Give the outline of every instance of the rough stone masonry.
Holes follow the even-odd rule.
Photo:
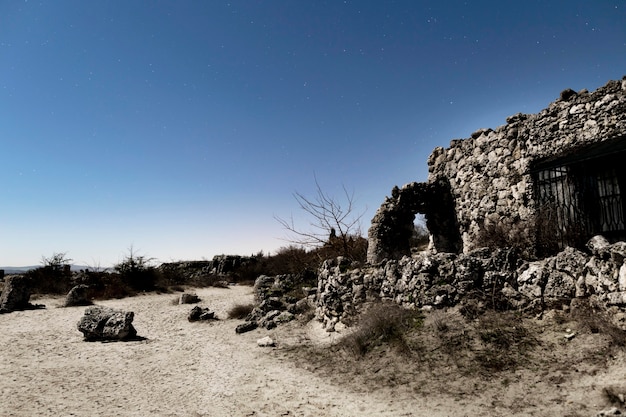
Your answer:
[[[594,92],[565,90],[556,101],[537,114],[517,114],[507,118],[507,124],[494,129],[480,129],[464,140],[452,140],[448,149],[437,147],[428,158],[429,176],[425,183],[413,183],[394,189],[378,210],[369,229],[368,263],[375,264],[385,259],[397,259],[410,253],[410,241],[415,213],[424,213],[431,238],[431,249],[437,252],[467,253],[483,244],[485,230],[497,229],[506,233],[509,240],[514,241],[533,255],[542,239],[541,232],[547,232],[565,242],[559,250],[571,244],[571,238],[578,238],[579,247],[596,234],[610,235],[616,229],[625,230],[623,212],[617,224],[609,224],[609,218],[621,202],[608,199],[616,186],[612,176],[624,174],[609,172],[622,164],[614,162],[626,149],[626,76],[620,81],[611,81]],[[588,197],[579,197],[588,178],[598,180],[594,195],[587,191]],[[595,208],[591,202],[606,198],[604,206]],[[596,169],[579,175],[575,174],[588,166]]]
[[[507,124],[494,129],[480,129],[464,140],[453,140],[448,148],[435,148],[428,161],[429,176],[427,181],[394,188],[374,216],[368,235],[368,264],[356,268],[349,259],[328,260],[319,270],[315,313],[329,331],[352,314],[366,301],[386,299],[411,308],[450,306],[477,299],[485,304],[501,302],[515,309],[535,311],[568,304],[575,298],[589,298],[620,311],[626,307],[626,207],[621,191],[626,184],[626,76],[620,81],[611,81],[594,92],[564,90],[556,101],[538,114],[517,114],[508,118]],[[429,250],[411,254],[410,242],[416,213],[424,214],[431,241]]]

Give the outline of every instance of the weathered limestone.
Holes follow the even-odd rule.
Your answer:
[[[198,321],[202,321],[217,320],[217,318],[214,311],[210,310],[209,308],[205,308],[197,306],[194,306],[188,315],[188,321],[193,322]]]
[[[18,310],[31,309],[39,306],[31,305],[29,301],[31,294],[31,283],[27,276],[20,275],[10,275],[5,277],[4,286],[0,299],[0,313],[6,313]]]
[[[257,278],[253,289],[257,304],[252,311],[246,318],[246,323],[239,325],[236,329],[236,333],[243,333],[261,327],[267,329],[272,329],[281,324],[286,323],[295,319],[295,314],[304,312],[314,304],[315,297],[315,290],[310,288],[302,288],[299,284],[298,276],[286,274],[285,275],[269,276],[262,275]]]
[[[84,315],[77,324],[78,330],[83,333],[85,341],[116,341],[132,339],[138,334],[132,324],[134,317],[134,313],[123,311],[101,306],[91,306],[86,309]]]
[[[84,284],[80,284],[73,287],[69,292],[66,297],[65,301],[64,306],[68,307],[75,306],[84,306],[91,305],[92,303],[90,296],[91,287]]]
[[[336,324],[353,315],[364,302],[383,299],[392,301],[409,308],[439,308],[471,302],[477,302],[485,307],[508,308],[534,312],[569,304],[573,299],[593,296],[607,306],[626,306],[626,258],[624,254],[625,242],[618,242],[603,248],[601,255],[591,255],[569,247],[554,256],[538,261],[528,262],[519,257],[515,251],[505,248],[494,250],[478,249],[466,254],[436,253],[425,252],[356,269],[350,269],[349,264],[341,258],[326,261],[319,271],[318,294],[315,314],[328,330],[333,330]],[[601,241],[600,236],[593,241]]]
[[[409,254],[408,231],[415,213],[425,214],[428,228],[432,236],[432,249],[441,252],[468,253],[481,245],[482,234],[492,226],[507,234],[504,238],[518,243],[530,252],[535,249],[538,217],[533,171],[539,163],[576,154],[585,156],[586,148],[600,144],[608,146],[626,138],[626,78],[620,81],[611,81],[594,92],[565,90],[556,101],[537,114],[517,114],[506,119],[508,124],[493,129],[480,129],[464,140],[452,140],[448,148],[435,148],[428,161],[429,177],[427,182],[409,184],[393,190],[391,198],[387,198],[374,217],[369,233],[368,261],[374,264],[386,259],[396,259]]]
[[[440,250],[446,252],[458,252],[461,248],[461,242],[453,202],[448,183],[444,180],[440,180],[430,183],[410,183],[401,188],[394,187],[391,198],[387,198],[374,217],[368,233],[368,262],[377,263],[386,258],[390,259],[399,258],[410,253],[410,240],[413,232],[415,213],[426,214],[428,228],[433,238],[434,245]]]
[[[235,273],[242,268],[251,266],[258,262],[258,258],[254,256],[250,257],[234,255],[218,255],[209,261],[188,261],[168,263],[161,264],[158,269],[161,274],[172,284],[192,284],[205,285],[207,281],[213,279],[217,276],[224,277]]]
[[[195,294],[187,293],[182,293],[179,298],[179,304],[194,304],[200,302],[200,298]]]

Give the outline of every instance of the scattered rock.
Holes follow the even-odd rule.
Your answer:
[[[573,339],[577,334],[576,332],[572,332],[564,335],[564,338],[569,341]]]
[[[196,294],[184,293],[182,295],[181,293],[179,300],[179,304],[192,304],[200,302],[200,299]]]
[[[188,315],[188,319],[190,322],[201,321],[213,320],[217,320],[215,313],[208,308],[203,308],[198,306],[194,306]]]
[[[275,342],[274,341],[271,337],[267,336],[257,340],[257,345],[260,347],[273,347],[275,346]]]
[[[609,253],[609,249],[611,245],[609,241],[605,237],[600,235],[596,235],[589,240],[586,245],[593,255],[602,258]]]
[[[137,333],[132,324],[134,317],[134,313],[101,306],[91,306],[86,309],[84,315],[80,320],[77,325],[78,330],[83,333],[85,341],[116,341],[127,340],[135,338]]]
[[[595,415],[597,416],[595,417],[606,417],[613,416],[622,415],[621,411],[617,408],[616,407],[612,407],[612,408],[604,410]]]
[[[75,306],[87,306],[93,304],[89,296],[90,287],[84,284],[80,284],[73,287],[69,292],[66,297],[65,301],[64,306],[68,307]]]
[[[258,327],[257,323],[253,321],[249,321],[244,323],[237,326],[235,330],[236,334],[240,334],[254,330]]]
[[[39,305],[34,305],[29,302],[31,294],[31,281],[26,276],[20,275],[10,275],[5,277],[3,290],[0,299],[0,313],[6,313],[18,310],[24,310],[38,308],[42,308],[45,306]]]

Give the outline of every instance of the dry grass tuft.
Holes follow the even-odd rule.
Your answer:
[[[626,347],[626,332],[612,322],[604,309],[598,306],[592,301],[588,299],[579,299],[572,303],[572,308],[570,314],[570,318],[577,323],[580,331],[588,331],[594,334],[606,335],[610,340],[610,347],[615,348],[622,348]]]
[[[405,334],[408,330],[420,327],[422,323],[422,317],[417,311],[405,309],[394,303],[374,303],[359,317],[356,330],[341,340],[342,347],[358,356],[363,356],[379,345],[388,343],[393,345],[403,352],[408,352],[411,350],[405,339]]]
[[[537,345],[538,341],[525,326],[521,316],[513,312],[500,312],[489,311],[480,317],[477,329],[477,335],[482,345],[476,356],[477,363],[482,371],[488,373],[499,372],[516,368],[525,358],[526,353],[533,347]]]
[[[250,314],[254,308],[254,304],[250,303],[251,304],[238,304],[234,306],[228,311],[227,316],[230,319],[235,319],[242,320],[246,318]]]

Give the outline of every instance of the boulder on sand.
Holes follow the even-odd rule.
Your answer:
[[[188,321],[192,322],[199,321],[213,320],[217,320],[215,313],[208,308],[203,308],[198,306],[194,306],[188,315]]]
[[[86,309],[84,315],[77,325],[78,330],[82,332],[86,341],[112,341],[127,340],[135,338],[137,333],[132,324],[134,317],[134,313],[101,306],[91,306]]]
[[[31,295],[31,283],[28,277],[21,275],[13,275],[5,277],[4,287],[1,295],[0,296],[0,313],[6,313],[18,310],[24,310],[38,308],[42,308],[45,306],[29,304],[29,300]]]
[[[92,304],[89,295],[91,288],[87,285],[81,284],[73,287],[69,292],[66,297],[65,301],[64,306],[68,307],[75,306],[87,306]]]

